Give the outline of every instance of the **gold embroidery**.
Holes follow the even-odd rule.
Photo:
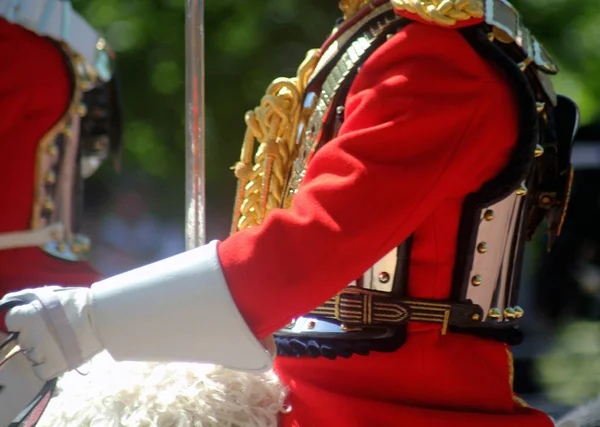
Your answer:
[[[508,359],[509,375],[509,383],[513,401],[521,406],[526,407],[530,406],[521,398],[514,393],[514,361],[513,354],[507,346],[506,351]]]
[[[465,21],[474,18],[482,18],[484,15],[484,5],[482,0],[392,0],[392,4],[396,10],[405,11],[416,14],[424,20],[444,26],[450,26],[454,25],[459,21]]]
[[[308,52],[305,59],[298,69],[297,76],[293,78],[278,78],[270,84],[258,107],[246,113],[245,119],[247,126],[241,153],[241,160],[234,166],[235,176],[239,179],[232,226],[232,232],[260,224],[269,210],[280,207],[286,180],[297,150],[295,139],[305,88],[309,77],[316,64],[318,53],[316,49]],[[260,143],[256,155],[254,151],[254,140]]]

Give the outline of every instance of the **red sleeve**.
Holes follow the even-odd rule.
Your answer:
[[[414,23],[393,37],[366,62],[354,83],[346,102],[346,120],[338,136],[318,151],[310,163],[304,183],[295,197],[292,210],[274,210],[261,226],[235,233],[219,245],[219,255],[229,287],[241,313],[257,337],[262,338],[287,324],[292,318],[311,310],[337,293],[413,232],[427,215],[446,198],[460,198],[477,189],[504,165],[516,138],[516,115],[510,91],[498,74],[475,53],[457,31]]]

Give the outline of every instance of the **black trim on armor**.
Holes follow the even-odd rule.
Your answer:
[[[518,110],[518,122],[519,134],[507,165],[496,177],[485,183],[479,191],[468,196],[464,201],[457,242],[457,255],[453,277],[453,283],[451,297],[455,302],[463,299],[470,283],[469,278],[470,269],[473,263],[478,226],[482,208],[493,204],[501,200],[517,189],[520,184],[527,176],[533,164],[535,146],[539,140],[539,122],[536,106],[536,100],[529,81],[526,76],[506,53],[487,38],[487,33],[484,29],[486,24],[481,24],[474,27],[463,28],[459,30],[463,36],[475,51],[483,58],[496,65],[497,69],[501,71],[512,88]]]
[[[454,333],[473,335],[485,339],[490,339],[507,344],[511,346],[515,346],[520,345],[524,339],[524,333],[518,329],[514,328],[497,329],[453,327],[452,326],[448,329]]]
[[[462,213],[459,222],[459,226],[457,238],[457,247],[453,277],[453,284],[451,290],[450,299],[454,301],[459,301],[464,298],[470,285],[470,268],[473,264],[476,251],[478,226],[481,213],[481,209],[478,209],[478,201],[476,195],[468,195],[463,204]]]
[[[478,207],[492,204],[501,200],[517,189],[521,182],[526,178],[533,164],[535,147],[539,140],[539,119],[536,107],[536,99],[531,87],[531,84],[524,72],[520,70],[516,63],[499,47],[487,38],[487,33],[484,29],[484,23],[474,27],[463,28],[459,30],[470,45],[481,57],[496,65],[498,70],[502,72],[512,88],[518,110],[519,135],[507,165],[497,176],[485,183],[475,195]],[[499,114],[503,114],[501,110],[503,106],[499,106]]]
[[[410,265],[410,257],[414,235],[410,235],[397,249],[397,260],[394,281],[391,294],[396,298],[405,298],[408,294],[408,285]]]
[[[277,349],[277,355],[285,357],[313,357],[311,358],[324,357],[333,360],[339,357],[344,358],[349,358],[354,355],[368,356],[371,351],[380,352],[393,352],[397,350],[404,344],[407,334],[405,325],[396,329],[392,337],[381,339],[365,339],[357,340],[335,339],[318,339],[306,337],[291,337],[275,336],[275,341]]]

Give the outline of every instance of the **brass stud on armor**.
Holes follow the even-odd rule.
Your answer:
[[[78,254],[82,252],[82,248],[83,249],[81,245],[76,245],[76,244],[72,246],[71,249],[74,254]]]
[[[54,144],[50,144],[47,148],[47,153],[52,156],[56,156],[58,153],[58,147]]]
[[[306,328],[309,330],[311,330],[315,328],[316,324],[316,322],[312,321],[311,321],[307,324]]]
[[[544,147],[539,144],[537,144],[535,148],[534,153],[535,157],[539,157],[543,155],[544,153]]]
[[[49,170],[45,175],[44,180],[47,185],[52,185],[56,183],[56,175],[53,171]]]
[[[66,126],[63,130],[63,132],[62,133],[66,136],[64,137],[71,138],[73,135],[73,131],[71,127],[72,126]]]
[[[540,113],[545,110],[546,104],[544,102],[536,102],[536,109],[538,113]]]
[[[483,217],[485,220],[486,221],[492,221],[494,218],[494,211],[490,209],[489,209],[485,211]]]
[[[516,194],[519,196],[523,196],[527,194],[528,190],[526,186],[524,184],[520,184],[522,185],[516,190]]]
[[[474,313],[471,317],[471,319],[475,321],[479,321],[481,317],[480,316],[478,313]]]
[[[345,111],[345,107],[340,105],[336,107],[336,114],[341,116],[344,112]]]
[[[88,109],[86,104],[82,103],[80,103],[77,107],[77,114],[82,117],[86,115],[87,115]]]
[[[519,318],[523,317],[524,313],[524,310],[519,306],[515,306],[514,309],[515,314],[516,318]]]
[[[508,319],[514,319],[518,316],[516,316],[516,312],[514,309],[514,308],[509,307],[504,310],[504,316]]]
[[[389,273],[385,272],[381,272],[378,276],[378,279],[380,283],[388,283],[390,279],[390,277]]]
[[[55,206],[53,201],[50,199],[49,199],[45,201],[42,206],[43,210],[49,213],[53,211],[54,211]]]
[[[96,49],[99,50],[104,50],[106,47],[106,42],[104,38],[99,38],[96,44]]]
[[[490,309],[488,314],[490,318],[497,319],[501,319],[502,317],[502,312],[497,308],[493,308],[491,309]]]
[[[480,286],[482,283],[482,276],[480,275],[474,275],[471,280],[472,285],[475,286]]]
[[[488,246],[486,242],[480,242],[477,247],[477,251],[481,254],[483,254],[487,252],[488,250]]]
[[[526,71],[527,67],[533,62],[533,59],[528,57],[529,58],[527,58],[518,64],[517,65],[522,72]]]

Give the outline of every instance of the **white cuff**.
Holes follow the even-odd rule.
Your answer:
[[[234,303],[223,274],[217,252],[217,242],[213,241],[207,245],[111,278],[92,285],[92,322],[99,339],[115,360],[174,362],[191,362],[210,363],[241,371],[265,371],[271,368],[272,359],[249,329]]]

